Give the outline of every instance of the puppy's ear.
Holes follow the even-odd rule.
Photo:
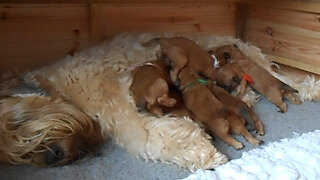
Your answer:
[[[227,60],[231,59],[231,54],[227,52],[224,52],[223,55],[223,57]]]
[[[232,45],[237,48],[239,47],[235,44]]]

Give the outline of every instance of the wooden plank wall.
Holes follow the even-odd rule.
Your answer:
[[[151,4],[121,5],[122,4],[114,5],[105,5],[101,7],[102,31],[102,36],[107,37],[112,36],[121,32],[129,31],[132,32],[164,32],[168,31],[172,32],[189,33],[210,33],[220,35],[235,35],[236,5],[231,3],[224,3],[200,4],[202,3],[192,4],[184,3],[186,4],[161,4],[155,5]]]
[[[130,3],[124,0],[119,3],[111,2],[105,3],[101,0],[94,3],[48,4],[39,3],[35,4],[0,4],[0,72],[14,67],[32,69],[56,61],[73,52],[90,46],[93,42],[97,42],[123,32],[170,32],[193,33],[207,33],[221,35],[231,35],[244,39],[261,48],[265,52],[275,57],[276,61],[284,64],[320,74],[320,9],[320,3],[307,3],[285,0],[266,4],[267,0],[254,1],[250,0],[229,0],[225,2],[216,0],[203,0],[198,3],[192,0],[185,0],[185,3],[169,3],[169,1],[155,0],[150,3],[138,3],[134,0]]]
[[[248,10],[246,34],[246,39],[259,47],[265,52],[271,55],[277,62],[319,74],[320,74],[320,13],[278,9],[274,8],[266,8],[251,6]]]
[[[226,3],[216,2],[199,4],[192,3],[180,4],[169,4],[165,3],[153,4],[148,3],[138,4],[107,4],[103,3],[89,4],[0,4],[0,72],[4,71],[14,67],[26,69],[33,69],[43,65],[48,64],[60,59],[73,52],[89,46],[92,42],[96,42],[123,32],[172,32],[195,33],[211,33],[221,35],[235,35],[235,29],[236,3]]]
[[[38,5],[34,4],[16,5],[9,4],[11,5],[1,5],[0,8],[0,66],[0,70],[6,70],[13,67],[29,69],[50,63],[65,56],[65,55],[70,54],[89,43],[88,18],[87,6],[79,4],[74,4],[70,5],[64,4],[46,4]]]

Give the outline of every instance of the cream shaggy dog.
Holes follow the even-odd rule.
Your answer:
[[[211,137],[207,134],[194,122],[188,118],[179,118],[165,117],[159,118],[144,114],[138,113],[137,108],[129,91],[129,87],[131,83],[130,69],[140,64],[158,58],[160,50],[159,47],[144,48],[140,45],[156,37],[164,37],[183,36],[192,39],[199,45],[206,50],[210,50],[226,44],[236,44],[247,55],[260,64],[263,64],[272,74],[278,75],[271,70],[271,63],[261,52],[258,48],[231,37],[207,36],[197,36],[178,34],[153,34],[125,34],[115,37],[111,42],[106,42],[101,46],[90,49],[65,58],[64,60],[57,63],[32,72],[25,76],[25,82],[42,87],[51,93],[62,97],[62,99],[71,104],[77,109],[83,112],[100,125],[101,131],[104,137],[113,137],[119,145],[125,148],[135,156],[148,160],[158,161],[175,164],[182,167],[192,170],[201,169],[209,169],[214,168],[228,161],[226,156],[217,151],[211,142]],[[257,101],[258,97],[254,92],[248,89],[248,95],[243,98],[251,106]],[[289,81],[288,79],[284,81],[301,92],[301,82],[294,80]],[[307,94],[302,96],[302,99],[310,99]],[[313,96],[318,98],[319,94]]]

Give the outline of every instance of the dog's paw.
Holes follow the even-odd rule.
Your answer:
[[[278,112],[284,113],[287,112],[288,107],[286,103],[283,103],[279,106],[280,110]]]
[[[265,143],[265,141],[261,140],[260,141],[258,145],[261,145]]]
[[[236,150],[240,150],[244,148],[245,147],[242,143],[238,142],[238,143],[233,145],[233,146]]]
[[[257,131],[258,135],[260,136],[264,136],[265,134],[265,133],[264,129],[261,129]]]

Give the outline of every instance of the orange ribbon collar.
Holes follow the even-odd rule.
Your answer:
[[[245,73],[243,76],[244,79],[249,83],[254,83],[253,79],[247,74]]]

